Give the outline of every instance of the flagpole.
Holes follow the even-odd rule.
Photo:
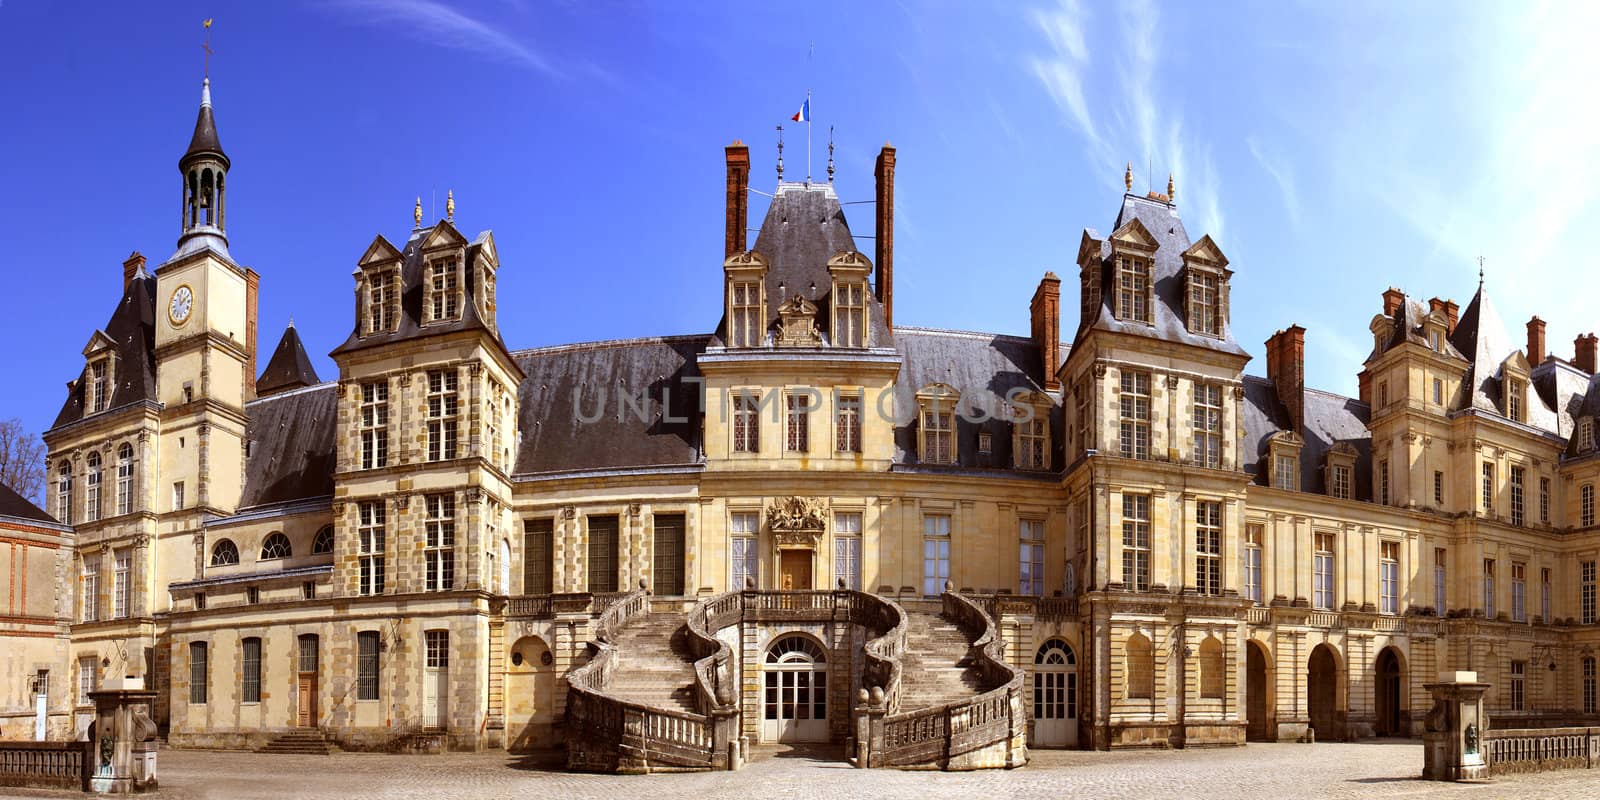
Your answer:
[[[811,119],[814,114],[808,105],[811,98],[811,91],[808,87],[806,103],[805,107],[806,113],[807,135],[807,182],[808,184],[812,181],[811,158]]]

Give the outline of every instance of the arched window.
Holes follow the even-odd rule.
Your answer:
[[[1133,633],[1124,644],[1126,665],[1125,696],[1132,699],[1153,699],[1154,675],[1153,651],[1151,641],[1140,633]]]
[[[1226,662],[1224,649],[1220,641],[1215,636],[1208,636],[1201,644],[1199,650],[1199,674],[1201,698],[1220,699],[1224,698],[1226,689]]]
[[[130,444],[124,443],[119,448],[117,452],[117,471],[116,506],[118,515],[124,515],[132,512],[133,482],[133,452]]]
[[[779,639],[767,650],[766,663],[778,663],[804,661],[815,663],[826,663],[826,654],[813,640],[806,636],[790,635]]]
[[[330,554],[334,553],[334,530],[332,526],[324,526],[324,527],[318,531],[314,540],[312,553],[313,555]]]
[[[1048,666],[1075,665],[1075,654],[1067,643],[1059,639],[1050,639],[1037,650],[1035,660],[1035,665]]]
[[[268,560],[288,558],[292,555],[292,546],[287,536],[280,532],[272,532],[263,543],[259,560]]]
[[[100,455],[96,452],[91,452],[86,459],[87,468],[86,481],[85,510],[85,522],[96,522],[101,516],[100,495],[102,472],[102,465]]]
[[[1065,564],[1063,576],[1063,584],[1064,594],[1069,597],[1076,595],[1076,583],[1075,566],[1073,562],[1069,561]]]
[[[63,460],[58,466],[57,501],[57,511],[56,516],[59,522],[66,524],[72,524],[72,475],[70,462]]]
[[[221,539],[214,545],[209,566],[217,567],[235,565],[240,563],[239,553],[236,545],[230,539]]]

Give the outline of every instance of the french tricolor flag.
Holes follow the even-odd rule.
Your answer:
[[[797,122],[811,122],[810,101],[808,96],[803,103],[799,111],[790,118]]]

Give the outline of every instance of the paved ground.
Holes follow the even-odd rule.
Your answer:
[[[1439,784],[1416,780],[1423,759],[1420,743],[1396,741],[1352,744],[1254,744],[1239,749],[1112,753],[1035,751],[1032,764],[1019,770],[955,774],[852,769],[828,752],[762,751],[755,762],[738,773],[700,773],[641,776],[579,775],[536,769],[503,754],[426,756],[342,755],[327,757],[179,751],[160,753],[161,797],[230,800],[281,800],[285,798],[413,798],[432,800],[451,798],[624,798],[628,800],[829,800],[833,798],[998,800],[1002,798],[1218,798],[1222,800],[1299,800],[1303,798],[1547,798],[1553,800],[1600,797],[1600,773],[1578,770],[1506,778],[1487,784]]]

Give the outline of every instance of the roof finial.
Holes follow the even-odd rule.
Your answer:
[[[783,179],[783,159],[782,157],[784,145],[783,140],[783,127],[781,124],[776,126],[778,137],[777,147],[778,155],[776,167],[778,182],[781,183]]]
[[[1169,172],[1169,178],[1167,190],[1167,193],[1169,201],[1175,200],[1175,184],[1173,174]]]
[[[1133,182],[1133,178],[1131,166],[1131,161],[1127,163],[1124,179],[1126,190],[1131,192]]]
[[[1484,269],[1485,257],[1480,254],[1480,255],[1477,259],[1479,266],[1479,290],[1482,291],[1484,284]]]
[[[831,185],[834,181],[834,175],[835,171],[834,158],[833,125],[829,126],[829,136],[828,149],[829,155],[827,168],[828,180]]]
[[[214,53],[209,44],[209,35],[213,22],[213,18],[208,18],[203,21],[203,27],[206,32],[205,40],[202,45],[203,51],[205,52],[204,75],[208,80],[209,72],[209,59]]]
[[[288,323],[288,328],[295,328],[294,318],[291,314]]]
[[[453,216],[455,208],[453,197],[453,190],[447,190],[447,203],[446,208],[448,221],[453,223]]]
[[[423,213],[420,200],[420,196],[417,196],[414,208],[414,219],[416,228],[420,230]]]

